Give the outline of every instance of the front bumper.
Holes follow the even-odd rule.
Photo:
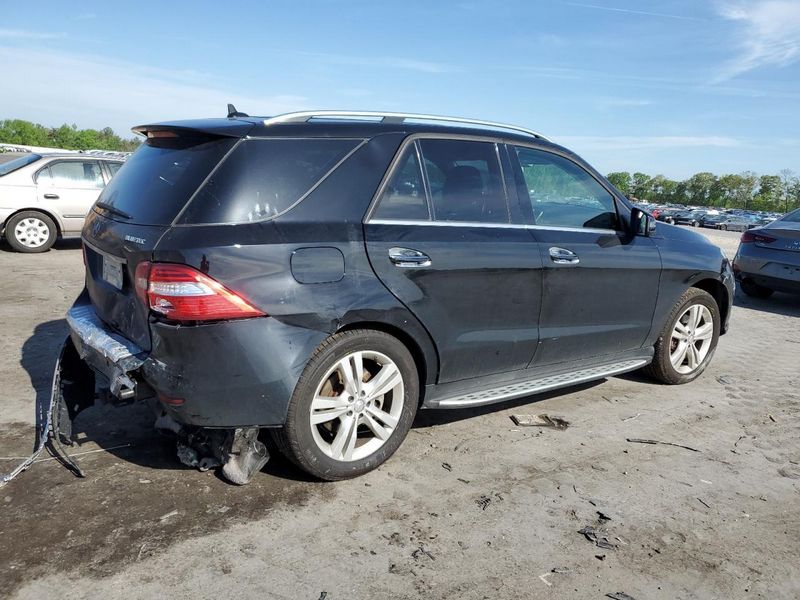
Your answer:
[[[327,337],[328,333],[292,326],[270,317],[227,321],[191,326],[150,322],[152,345],[150,352],[144,352],[131,341],[111,330],[99,317],[84,292],[67,314],[71,337],[81,359],[108,380],[111,396],[123,401],[156,398],[164,412],[180,424],[212,428],[273,427],[283,425],[296,383],[314,349]]]

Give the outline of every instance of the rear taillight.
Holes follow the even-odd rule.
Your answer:
[[[762,243],[767,244],[775,242],[777,238],[766,235],[759,233],[754,233],[751,229],[743,233],[740,241],[743,243]]]
[[[185,265],[143,262],[138,264],[135,273],[135,287],[137,296],[153,311],[171,320],[182,321],[204,321],[264,316],[266,314],[251,305],[247,300],[201,272]]]

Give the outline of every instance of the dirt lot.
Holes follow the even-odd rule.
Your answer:
[[[153,432],[147,408],[89,409],[79,418],[81,465],[89,476],[78,480],[52,460],[45,460],[0,490],[0,596],[18,598],[304,598],[309,600],[351,598],[599,598],[622,591],[637,599],[710,598],[800,598],[800,300],[777,293],[771,300],[757,301],[737,295],[730,334],[722,338],[714,362],[699,380],[682,388],[660,386],[633,375],[479,410],[423,412],[396,457],[379,470],[356,480],[333,484],[313,482],[276,457],[248,488],[230,486],[213,474],[182,468],[170,442]],[[2,337],[0,348],[0,470],[7,471],[32,448],[35,397],[47,394],[53,361],[66,331],[63,315],[83,284],[79,245],[64,242],[46,255],[19,255],[0,247]],[[566,430],[515,427],[508,416],[515,413],[560,415],[571,423]],[[739,234],[704,231],[733,256]],[[626,438],[654,439],[692,447],[628,443]],[[578,531],[588,525],[597,529],[600,547]]]

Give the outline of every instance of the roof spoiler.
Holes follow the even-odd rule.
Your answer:
[[[141,125],[132,128],[132,132],[147,138],[166,137],[245,137],[254,126],[253,122],[226,118],[207,119],[165,122]]]

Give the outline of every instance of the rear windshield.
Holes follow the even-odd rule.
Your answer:
[[[4,163],[0,164],[0,176],[6,175],[23,167],[35,162],[41,158],[41,155],[35,154],[26,154]]]
[[[242,223],[268,220],[288,210],[311,190],[359,144],[362,140],[319,138],[270,138],[245,140],[228,156],[190,203],[181,219],[183,223]],[[127,165],[118,176],[125,172]]]
[[[799,209],[787,214],[780,219],[783,221],[800,223],[800,209]]]
[[[126,161],[101,194],[98,201],[109,205],[130,216],[130,221],[140,224],[155,225],[166,225],[171,223],[207,176],[236,142],[236,138],[179,137],[150,139],[139,147]],[[110,217],[120,219],[111,212]],[[95,208],[101,212],[105,209]]]

